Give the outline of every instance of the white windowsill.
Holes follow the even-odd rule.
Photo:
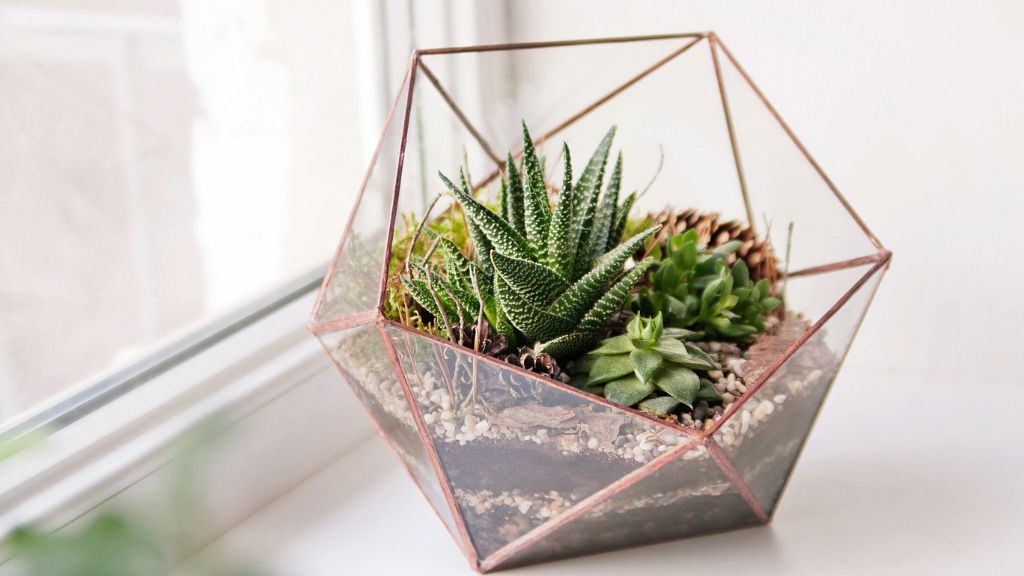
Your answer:
[[[902,421],[864,429],[874,399],[909,400],[920,387],[912,378],[849,372],[839,378],[770,527],[749,529],[514,570],[515,575],[584,574],[588,576],[667,573],[806,574],[1006,573],[1024,562],[1024,556],[1017,542],[1022,495],[1019,489],[1024,463],[943,425],[959,418],[937,410],[915,412]],[[181,566],[180,575],[209,554],[261,560],[259,566],[275,576],[333,576],[340,573],[444,575],[472,573],[451,538],[381,439],[374,437],[219,539],[211,547]],[[992,422],[991,437],[1012,433],[1014,423],[1006,419]],[[1024,402],[1024,390],[1007,383],[1001,391]],[[956,382],[927,384],[938,393],[957,388]]]
[[[226,441],[217,440],[209,478],[203,483],[207,499],[217,503],[203,535],[197,533],[194,544],[200,547],[342,455],[373,432],[371,424],[356,405],[348,402],[343,381],[306,327],[313,294],[308,294],[183,362],[116,400],[58,431],[26,451],[0,463],[0,535],[25,522],[58,529],[108,502],[139,500],[138,495],[180,451],[181,443],[200,423],[212,421]],[[0,563],[8,556],[0,552]]]

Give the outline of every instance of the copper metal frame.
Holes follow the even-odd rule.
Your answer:
[[[484,572],[497,568],[516,553],[643,479],[698,445],[706,446],[712,458],[761,523],[768,523],[775,508],[767,512],[714,439],[715,432],[752,397],[785,362],[789,359],[876,274],[883,275],[891,261],[891,254],[871,231],[717,35],[712,32],[691,33],[458,47],[420,50],[413,52],[404,89],[395,99],[385,125],[385,135],[403,95],[407,99],[402,132],[377,308],[333,319],[317,321],[326,290],[351,228],[354,213],[350,218],[317,298],[310,329],[317,335],[350,328],[375,324],[413,414],[417,429],[438,479],[456,526],[455,537],[468,557],[472,568]],[[536,379],[532,373],[412,329],[382,316],[398,201],[416,72],[421,70],[458,119],[496,165],[496,169],[475,185],[483,186],[494,180],[505,165],[423,61],[424,56],[462,53],[667,40],[692,39],[534,140],[538,144],[556,134],[703,40],[708,41],[727,130],[748,223],[753,227],[754,220],[728,98],[721,73],[721,55],[729,61],[876,249],[875,253],[841,261],[822,264],[788,273],[791,278],[821,274],[849,268],[866,267],[866,272],[735,402],[728,408],[722,418],[706,430],[697,430],[655,418],[641,412],[619,406],[570,386],[547,379],[541,379],[544,384],[630,414],[684,434],[692,439],[656,458],[484,558],[478,558],[452,490],[425,426],[387,330],[392,329],[432,340],[436,344],[455,348],[481,362],[497,364],[504,370],[512,370]],[[384,138],[382,134],[360,189],[357,204],[361,200]],[[876,292],[877,282],[866,300],[865,312]],[[854,325],[854,334],[863,319],[863,313]],[[521,156],[521,149],[512,156]]]

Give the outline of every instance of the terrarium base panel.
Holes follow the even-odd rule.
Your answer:
[[[321,341],[377,425],[459,544],[471,546],[480,570],[488,571],[766,523],[839,364],[825,342],[826,331],[819,331],[763,383],[759,381],[784,349],[788,349],[809,326],[800,316],[791,316],[740,355],[726,347],[708,353],[732,367],[725,370],[744,391],[736,400],[705,423],[713,433],[631,413],[582,392],[474,354],[469,350],[385,322],[320,335]]]

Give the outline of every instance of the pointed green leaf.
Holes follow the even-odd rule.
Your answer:
[[[525,240],[506,222],[493,212],[474,198],[465,190],[457,188],[444,174],[439,173],[442,180],[461,205],[466,215],[467,221],[485,236],[492,248],[510,256],[530,260],[533,256],[530,252]],[[474,237],[474,244],[479,248]]]
[[[663,336],[665,336],[677,339],[699,339],[703,334],[698,331],[694,331],[676,327],[666,327],[663,331]]]
[[[707,369],[705,370],[714,369],[717,365],[708,354],[695,345],[686,342],[684,345],[691,356],[699,361],[701,365],[691,366],[698,369]],[[703,368],[704,364],[709,368]]]
[[[737,261],[733,264],[731,272],[734,280],[734,285],[738,287],[747,287],[750,283],[749,271],[745,261],[741,259],[737,259]]]
[[[622,164],[622,155],[620,151],[607,186],[601,199],[596,213],[591,236],[589,250],[590,261],[595,260],[610,249],[609,240],[613,232],[618,201],[621,184]]]
[[[615,222],[611,235],[608,239],[608,245],[607,249],[611,250],[614,246],[620,242],[624,233],[628,219],[629,213],[637,197],[636,192],[631,192],[625,199],[616,211]]]
[[[694,360],[694,358],[687,350],[684,344],[678,340],[667,336],[663,336],[654,344],[653,348],[671,362],[682,363]]]
[[[600,259],[592,270],[574,283],[560,296],[553,302],[549,309],[552,313],[571,319],[580,319],[608,289],[609,284],[620,272],[624,264],[641,245],[658,230],[658,226],[654,226],[636,235],[628,241],[620,245]]]
[[[564,292],[569,284],[560,276],[552,270],[542,265],[532,261],[508,257],[496,251],[491,254],[493,267],[502,276],[512,289],[523,297],[526,301],[539,308],[546,308],[556,296]]]
[[[710,404],[715,403],[719,403],[723,401],[723,399],[721,395],[715,387],[712,381],[708,379],[702,378],[700,380],[700,387],[695,397],[695,401],[704,401]]]
[[[563,149],[565,172],[562,190],[549,226],[545,256],[546,265],[564,278],[571,278],[574,260],[576,253],[574,241],[573,204],[574,193],[572,183],[572,170],[570,152],[567,145],[563,143]]]
[[[438,325],[442,330],[447,331],[448,327],[438,309],[437,305],[427,286],[425,281],[417,279],[412,279],[402,275],[400,280],[405,288],[417,303],[434,317]],[[452,310],[445,313],[450,312],[454,313],[456,311]],[[441,300],[439,296],[438,300]]]
[[[500,184],[498,201],[500,217],[507,222],[510,222],[509,213],[508,182],[506,176],[502,173],[500,180]]]
[[[524,121],[523,126],[523,162],[525,175],[524,202],[526,237],[533,246],[543,247],[547,237],[551,215],[543,171],[527,127]]]
[[[583,352],[592,347],[599,337],[596,333],[590,333],[574,332],[545,342],[540,343],[535,346],[535,352],[540,353],[542,352],[547,353],[556,358],[560,358],[577,354]]]
[[[656,351],[649,349],[639,349],[631,352],[629,356],[635,375],[643,382],[647,383],[651,382],[654,377],[655,373],[661,366],[663,362],[663,356]]]
[[[653,262],[649,259],[638,264],[619,279],[594,305],[580,321],[579,326],[580,331],[599,331],[612,316],[616,312],[621,308],[633,286],[642,275]]]
[[[724,258],[737,251],[742,247],[742,242],[738,240],[732,240],[715,248],[712,252],[712,256],[720,258]]]
[[[632,406],[644,399],[654,391],[655,387],[651,384],[645,384],[632,375],[607,383],[604,388],[604,395],[610,401],[626,406]]]
[[[624,334],[603,340],[600,347],[590,352],[593,355],[604,355],[627,354],[631,352],[635,349],[628,334]]]
[[[693,406],[698,391],[700,387],[700,380],[696,373],[689,369],[684,367],[668,364],[659,373],[654,381],[654,385],[689,407]]]
[[[574,277],[582,276],[589,269],[590,253],[590,239],[592,232],[593,221],[597,206],[608,156],[615,133],[617,127],[612,126],[603,138],[581,174],[575,188],[576,196],[574,206],[574,214],[576,258]]]
[[[593,359],[587,382],[591,385],[609,382],[634,373],[634,368],[629,355],[616,355],[614,356],[600,356]]]
[[[662,416],[670,414],[680,405],[679,401],[670,396],[661,396],[641,401],[637,407],[642,411],[651,414]]]
[[[508,177],[508,188],[507,193],[508,215],[506,219],[519,234],[523,237],[527,237],[525,221],[524,190],[519,170],[510,152],[507,157],[506,166]]]
[[[574,327],[574,322],[546,311],[529,303],[518,293],[511,288],[501,273],[495,273],[495,294],[503,310],[511,323],[531,341],[546,341],[570,332]]]
[[[515,329],[509,321],[495,296],[489,294],[485,298],[485,303],[484,307],[486,316],[489,324],[500,334],[506,338],[508,345],[514,346],[516,342]]]

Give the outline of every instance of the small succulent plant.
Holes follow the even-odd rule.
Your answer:
[[[635,406],[643,411],[660,415],[670,414],[682,405],[691,408],[699,401],[720,402],[721,398],[710,380],[700,377],[697,372],[717,369],[716,365],[708,355],[695,346],[683,340],[696,334],[684,329],[663,327],[663,316],[659,314],[651,318],[635,316],[628,326],[627,333],[602,340],[600,347],[590,352],[588,361],[589,367],[585,388],[589,391],[600,394],[612,401],[630,407]]]
[[[668,326],[686,328],[699,331],[709,337],[718,337],[747,341],[755,334],[765,330],[764,316],[779,306],[781,301],[771,296],[767,279],[752,283],[746,263],[740,258],[730,266],[727,262],[729,256],[742,246],[738,241],[729,242],[709,251],[700,243],[696,231],[691,229],[682,234],[668,237],[658,248],[654,255],[659,259],[648,286],[641,289],[634,299],[633,307],[638,313],[646,315],[662,314]]]
[[[497,332],[514,341],[532,345],[532,351],[562,357],[582,352],[595,345],[605,324],[626,300],[633,286],[652,262],[644,261],[622,271],[632,255],[658,230],[655,225],[619,244],[635,194],[631,194],[620,204],[618,200],[621,185],[622,159],[620,154],[602,195],[601,190],[615,127],[608,131],[575,183],[569,147],[563,144],[564,176],[557,202],[550,202],[540,162],[525,123],[523,127],[523,172],[522,176],[509,155],[507,178],[503,178],[498,210],[492,210],[474,197],[463,172],[457,185],[441,173],[441,180],[464,211],[474,253],[469,259],[455,244],[440,236],[433,243],[444,258],[444,275],[426,263],[430,255],[408,263],[409,273],[402,277],[403,284],[419,305],[436,317],[443,327],[466,324],[465,319],[484,315]]]

